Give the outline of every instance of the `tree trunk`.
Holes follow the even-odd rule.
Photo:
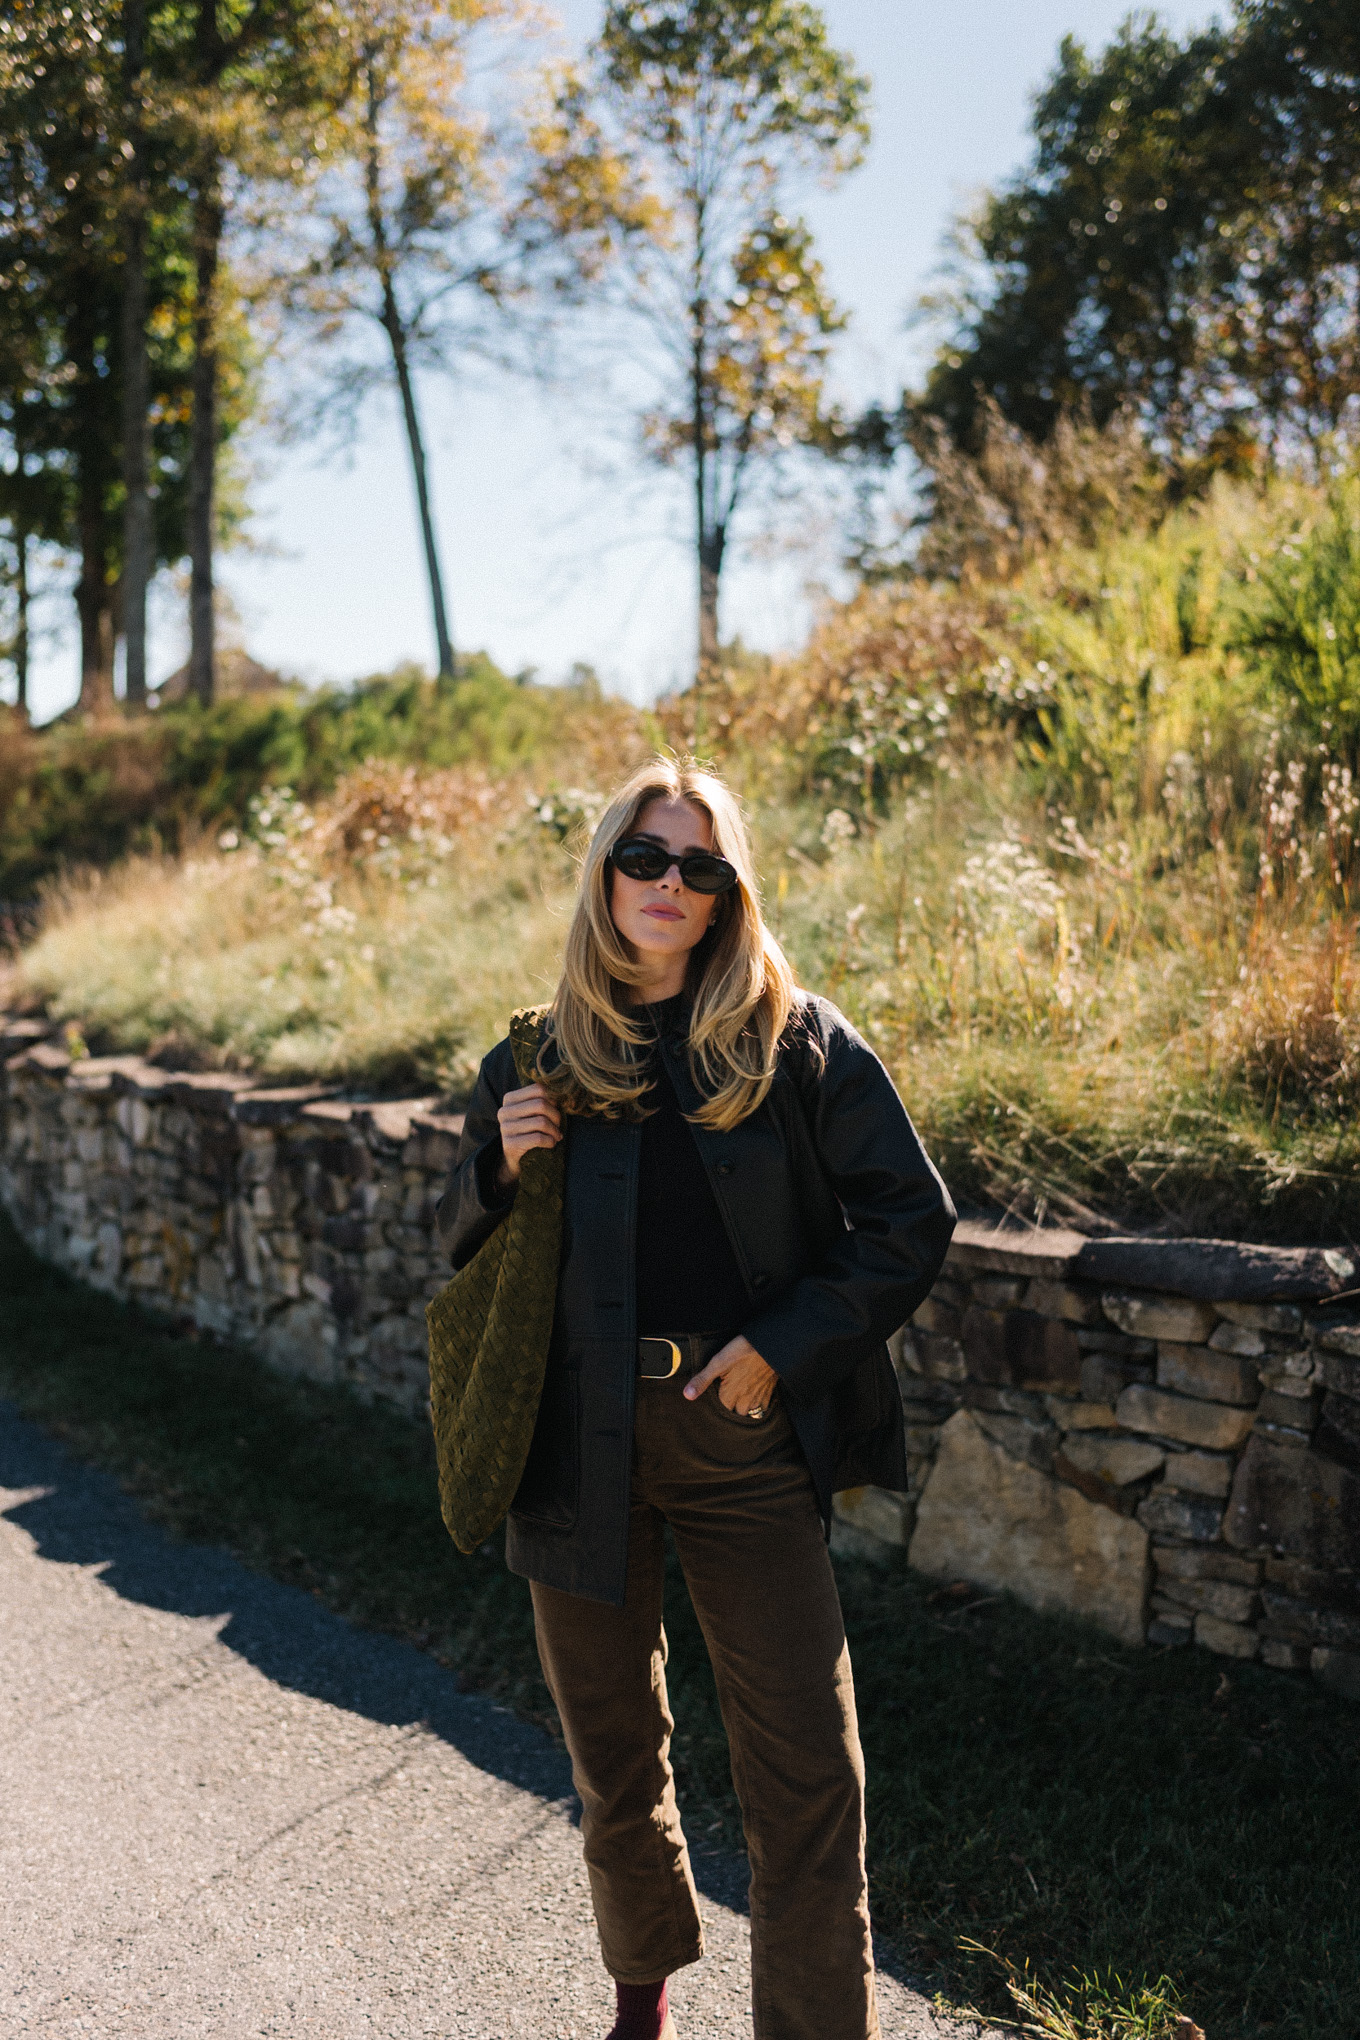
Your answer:
[[[214,151],[205,157],[195,208],[195,256],[196,274],[191,382],[192,411],[188,509],[188,533],[191,570],[189,688],[205,707],[212,703],[215,685],[214,555],[215,522],[215,467],[217,444],[216,286],[223,219],[219,163]]]
[[[29,642],[29,616],[30,594],[28,559],[29,533],[21,527],[15,534],[17,619],[13,655],[17,684],[16,704],[21,714],[28,716]]]
[[[108,584],[105,536],[105,512],[102,489],[88,487],[82,474],[78,518],[81,547],[81,567],[76,596],[81,635],[81,676],[79,704],[87,713],[100,718],[111,714],[115,706],[113,682],[114,639],[111,592]]]
[[[707,301],[703,288],[705,235],[702,208],[696,226],[694,269],[694,295],[691,308],[690,419],[694,461],[695,533],[698,573],[698,651],[696,683],[700,688],[717,674],[720,656],[718,599],[725,534],[711,503],[710,389],[706,363],[708,318]]]
[[[107,507],[108,466],[114,435],[104,402],[104,382],[97,363],[100,332],[99,282],[88,269],[76,273],[66,347],[73,372],[71,388],[71,444],[75,468],[76,522],[81,560],[76,599],[80,628],[80,706],[85,712],[102,718],[114,708],[112,603],[108,579],[109,537]]]
[[[381,190],[380,88],[376,72],[371,67],[367,75],[367,153],[365,169],[366,202],[372,250],[382,289],[382,323],[390,344],[400,395],[417,496],[419,518],[431,598],[439,678],[452,678],[456,668],[430,500],[426,462],[407,350],[405,330],[396,298]]]
[[[717,673],[720,662],[719,609],[720,578],[725,544],[725,532],[720,525],[716,530],[701,533],[698,548],[698,607],[699,675],[702,680]]]
[[[385,324],[390,338],[415,482],[422,536],[430,590],[440,678],[454,677],[454,651],[449,626],[429,493],[426,462],[403,331],[394,301],[388,284],[384,286]]]
[[[125,493],[122,591],[126,662],[126,706],[135,711],[146,702],[146,595],[153,564],[150,499],[148,492],[148,441],[149,377],[147,344],[146,221],[147,190],[144,145],[138,101],[145,42],[145,0],[124,0],[124,70],[132,133],[132,151],[125,194],[122,318],[123,391],[122,454]]]

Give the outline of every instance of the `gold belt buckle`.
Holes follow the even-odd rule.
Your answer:
[[[643,1378],[655,1380],[669,1380],[681,1369],[682,1355],[679,1345],[672,1340],[653,1335],[649,1335],[639,1342],[644,1346],[660,1345],[668,1348],[671,1356],[671,1364],[665,1374],[645,1374]]]

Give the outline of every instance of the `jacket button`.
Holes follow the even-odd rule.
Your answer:
[[[752,1285],[754,1289],[760,1290],[768,1286],[770,1278],[767,1274],[759,1273],[752,1277]]]
[[[733,1172],[734,1164],[728,1161],[725,1161],[718,1164],[716,1170],[716,1174],[721,1177],[727,1177]]]

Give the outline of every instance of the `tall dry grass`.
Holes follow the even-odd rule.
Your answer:
[[[884,1057],[962,1194],[978,1201],[1097,1228],[1135,1222],[1272,1237],[1357,1226],[1360,1204],[1349,1188],[1360,1149],[1360,971],[1357,967],[1354,836],[1319,816],[1270,850],[1276,774],[1265,773],[1256,817],[1214,806],[1215,776],[1181,769],[1167,781],[1161,816],[1080,821],[1036,797],[1017,771],[987,759],[898,799],[880,818],[827,810],[817,839],[766,816],[762,832],[773,914],[805,980],[835,997]],[[1192,829],[1184,812],[1193,795],[1202,820]]]
[[[282,1078],[311,1076],[378,1088],[428,1086],[465,1094],[482,1054],[515,1006],[546,996],[553,983],[573,879],[559,824],[528,805],[522,783],[464,770],[418,775],[410,768],[371,765],[342,782],[333,800],[309,807],[283,788],[254,801],[248,830],[229,830],[182,861],[134,859],[50,889],[40,935],[21,960],[22,981],[59,1015],[80,1021],[95,1042],[146,1051],[164,1060],[254,1067]]]
[[[1357,730],[1280,679],[1281,597],[1327,581],[1347,544],[1332,497],[1284,481],[1257,495],[1222,485],[1202,504],[1056,552],[1029,549],[1010,579],[957,578],[870,588],[831,614],[798,661],[737,661],[724,680],[661,707],[662,733],[715,755],[746,792],[772,917],[805,983],[839,1001],[886,1060],[963,1198],[1098,1227],[1134,1223],[1266,1237],[1360,1230],[1360,1012]],[[25,986],[107,1042],[373,1086],[436,1085],[459,1096],[514,1006],[549,991],[574,884],[573,847],[646,737],[636,717],[623,744],[600,741],[508,770],[368,763],[310,804],[278,787],[255,796],[245,819],[177,864],[145,860],[49,892],[40,935],[20,960]]]
[[[1275,1237],[1307,1227],[1348,1225],[1360,1083],[1360,981],[1350,900],[1357,875],[1348,828],[1302,827],[1279,839],[1279,769],[1265,775],[1256,825],[1212,808],[1213,776],[1183,768],[1170,778],[1161,816],[1081,822],[1040,799],[1019,769],[984,753],[858,814],[815,795],[751,804],[769,914],[804,983],[838,1001],[882,1055],[964,1199],[1099,1227],[1134,1221]],[[460,1098],[512,1009],[551,991],[574,887],[574,851],[606,788],[559,790],[472,773],[369,767],[313,808],[283,791],[257,801],[248,827],[178,863],[137,859],[49,894],[42,933],[20,960],[25,987],[89,1030],[93,1045],[135,1047],[169,1060],[249,1065],[281,1078],[321,1077],[368,1089],[434,1087]]]

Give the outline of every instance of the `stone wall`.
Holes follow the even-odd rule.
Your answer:
[[[838,1497],[836,1540],[873,1556],[895,1545],[926,1575],[1013,1592],[1035,1607],[1083,1614],[1132,1644],[1190,1645],[1312,1674],[1360,1699],[1360,1270],[1350,1250],[1252,1248],[1214,1241],[1111,1239],[963,1223],[933,1295],[893,1342],[910,1443],[911,1490],[905,1497],[867,1489]],[[41,1021],[0,1019],[0,1198],[32,1248],[95,1285],[256,1346],[273,1365],[423,1413],[426,1401],[424,1305],[448,1276],[432,1223],[462,1122],[425,1099],[366,1105],[309,1088],[269,1089],[244,1076],[175,1074],[132,1057],[71,1059]]]
[[[314,1088],[267,1089],[240,1075],[193,1075],[162,1070],[136,1057],[70,1059],[37,1021],[4,1025],[0,1199],[33,1250],[99,1288],[184,1318],[217,1334],[252,1343],[278,1368],[325,1382],[343,1382],[416,1414],[427,1407],[424,1306],[450,1273],[433,1232],[433,1213],[454,1155],[462,1120],[439,1113],[430,1099],[380,1105],[347,1102]]]
[[[1008,1590],[1036,1607],[1084,1614],[1130,1643],[1198,1644],[1225,1656],[1303,1670],[1360,1700],[1360,1294],[1354,1294],[1358,1257],[1343,1249],[1273,1249],[1197,1240],[1095,1239],[1057,1230],[1020,1231],[961,1223],[937,1288],[897,1339],[895,1357],[907,1419],[912,1487],[907,1497],[866,1489],[837,1498],[840,1537],[864,1550],[905,1545],[912,1566],[930,1576]]]

